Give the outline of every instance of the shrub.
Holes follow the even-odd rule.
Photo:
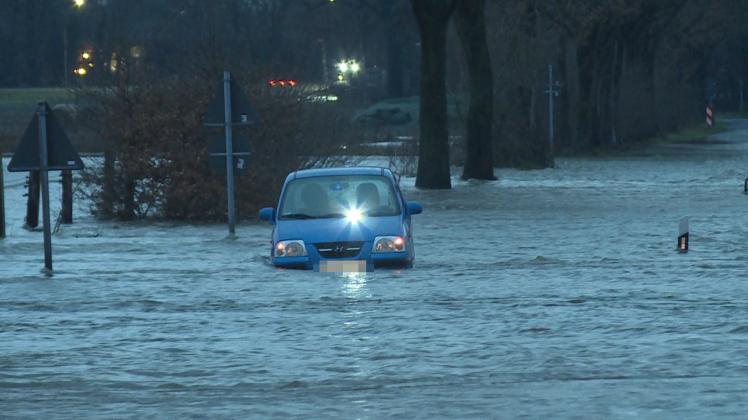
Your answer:
[[[214,175],[209,168],[207,148],[210,141],[223,137],[223,128],[203,128],[203,116],[217,81],[169,79],[132,86],[123,83],[118,86],[86,92],[87,98],[92,105],[91,122],[98,130],[106,153],[104,164],[87,169],[84,173],[85,195],[92,200],[93,211],[98,217],[119,219],[156,218],[176,220],[217,220],[226,218],[226,178]],[[260,207],[274,204],[286,174],[300,168],[326,166],[344,163],[345,157],[333,157],[347,136],[349,118],[340,106],[306,101],[306,92],[299,90],[275,92],[264,86],[244,87],[259,117],[260,123],[234,128],[234,137],[248,139],[251,153],[247,171],[236,179],[236,204],[239,217],[253,217]]]

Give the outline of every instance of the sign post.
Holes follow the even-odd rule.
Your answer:
[[[549,107],[548,113],[549,113],[548,119],[549,125],[549,139],[550,161],[552,167],[555,167],[555,145],[554,108],[554,99],[559,96],[559,83],[553,80],[553,65],[549,63],[548,70],[548,89],[544,92],[548,95],[549,101],[548,107]]]
[[[4,168],[2,164],[2,153],[0,153],[0,240],[6,236],[5,229],[5,218],[4,195]]]
[[[250,154],[248,146],[234,140],[233,125],[246,125],[256,122],[256,116],[248,101],[241,91],[237,89],[230,72],[224,71],[221,85],[215,97],[208,107],[204,125],[208,127],[224,127],[224,138],[220,145],[209,147],[209,157],[211,161],[216,161],[216,165],[211,164],[219,175],[225,170],[227,182],[227,212],[229,228],[229,234],[233,236],[235,232],[236,217],[235,196],[235,174],[243,172],[246,166],[246,160]]]
[[[229,233],[232,235],[235,234],[235,206],[233,160],[232,115],[231,104],[231,76],[228,71],[224,71],[223,78],[224,100],[224,124],[225,136],[226,158],[227,190],[228,212]]]
[[[43,234],[44,238],[44,261],[45,267],[48,271],[52,271],[51,225],[49,210],[49,191],[48,168],[47,131],[47,126],[46,121],[47,115],[47,111],[44,104],[40,104],[38,109],[39,139],[39,168],[42,197]]]
[[[38,171],[39,175],[42,200],[44,247],[44,262],[45,270],[51,273],[52,267],[51,224],[49,209],[49,178],[48,171],[53,170],[73,170],[82,169],[84,166],[78,154],[73,148],[46,102],[38,103],[37,110],[25,132],[8,166],[8,170],[12,172]]]

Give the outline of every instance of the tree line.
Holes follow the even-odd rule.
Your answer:
[[[554,155],[629,145],[702,119],[706,102],[713,101],[718,111],[742,109],[744,75],[748,64],[748,34],[743,24],[748,16],[748,4],[740,0],[722,0],[707,4],[694,0],[334,0],[87,0],[82,8],[67,0],[6,0],[0,4],[0,87],[67,86],[75,87],[137,85],[158,86],[157,80],[209,80],[228,67],[256,88],[275,78],[291,78],[307,89],[322,89],[336,84],[338,60],[356,58],[364,67],[357,90],[341,93],[340,112],[387,98],[417,96],[420,106],[417,186],[424,188],[450,188],[451,168],[458,164],[464,178],[493,179],[494,166],[537,168],[552,166]],[[548,65],[553,65],[559,95],[555,100],[555,144],[548,142]],[[93,56],[85,78],[73,73],[86,50]],[[461,111],[456,123],[447,112],[448,101]]]
[[[742,110],[743,82],[747,64],[745,19],[748,15],[748,3],[737,0],[728,0],[706,4],[693,0],[411,0],[418,23],[422,42],[421,89],[421,140],[418,185],[427,188],[450,188],[448,129],[445,122],[446,92],[452,87],[470,97],[465,138],[466,158],[462,176],[466,178],[492,179],[494,164],[537,167],[551,166],[554,153],[577,152],[638,142],[662,132],[676,130],[703,117],[706,104],[713,103],[720,110]],[[552,145],[547,140],[547,69],[550,64],[556,68],[559,85],[557,142]],[[449,80],[450,63],[459,63],[459,59],[449,54],[449,32],[452,21],[464,56],[464,65],[453,65],[457,80]]]

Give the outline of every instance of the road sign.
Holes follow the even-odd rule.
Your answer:
[[[230,78],[230,93],[231,125],[240,125],[251,124],[257,122],[257,116],[248,99],[232,78]],[[222,81],[219,85],[215,95],[208,107],[204,120],[204,126],[224,126],[225,122],[225,111],[224,82]]]
[[[249,156],[248,148],[239,155],[235,154],[232,127],[236,125],[244,125],[253,123],[257,121],[257,117],[248,100],[237,86],[229,71],[224,71],[223,80],[205,115],[204,125],[208,127],[223,127],[225,144],[223,148],[214,150],[210,160],[218,158],[225,164],[225,174],[227,182],[227,212],[229,228],[229,234],[233,236],[235,232],[236,211],[234,201],[234,173],[236,168],[242,173],[246,165],[246,160]],[[241,147],[243,142],[236,144]]]
[[[84,166],[77,152],[73,147],[54,114],[46,103],[42,103],[39,107],[43,107],[46,113],[46,127],[47,138],[46,142],[47,150],[47,170],[82,170]],[[40,160],[40,152],[39,133],[40,127],[39,118],[39,111],[33,117],[26,130],[8,166],[8,172],[23,172],[41,169]]]
[[[63,170],[82,169],[84,166],[78,154],[72,146],[66,135],[46,102],[42,102],[37,105],[37,110],[8,166],[8,171],[38,171],[40,180],[42,200],[43,229],[44,239],[44,262],[46,271],[51,274],[52,266],[51,223],[49,205],[49,184],[48,174],[49,170]]]
[[[227,176],[226,157],[226,146],[224,137],[220,136],[213,139],[210,143],[208,148],[209,164],[214,173],[219,176]],[[233,141],[232,154],[234,158],[234,174],[238,176],[242,175],[246,170],[250,155],[249,148],[249,142],[241,138],[233,137],[232,140]]]

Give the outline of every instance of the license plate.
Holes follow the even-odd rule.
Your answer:
[[[320,262],[318,272],[367,272],[367,262],[364,260],[344,260],[338,261],[324,260]]]

